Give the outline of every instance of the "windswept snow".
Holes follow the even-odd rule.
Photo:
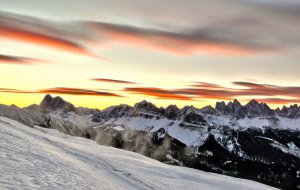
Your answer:
[[[6,118],[0,117],[0,189],[111,189],[115,190],[120,189],[137,189],[141,190],[146,189],[223,189],[238,190],[275,189],[273,188],[256,182],[203,172],[198,170],[187,168],[167,165],[135,153],[109,147],[99,145],[92,141],[82,138],[69,136],[52,129],[46,129],[38,127],[32,128],[23,125],[15,121]]]

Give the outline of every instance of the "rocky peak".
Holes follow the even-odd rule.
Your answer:
[[[128,105],[124,104],[123,104],[116,106],[112,106],[107,108],[104,110],[103,111],[104,114],[111,117],[119,117],[128,116],[132,110],[132,107]]]
[[[236,99],[234,99],[233,102],[234,106],[241,107],[242,107],[241,103]]]
[[[274,116],[275,112],[275,111],[270,108],[266,103],[259,103],[254,99],[249,102],[249,103],[244,106],[246,113],[247,116],[250,117],[268,116]]]
[[[227,109],[228,114],[235,116],[238,114],[239,114],[239,112],[242,107],[242,106],[238,100],[234,99],[234,100],[233,102],[229,102],[226,107]]]
[[[200,111],[204,114],[215,115],[216,114],[216,110],[211,106],[209,105],[207,106],[206,106],[200,109]]]
[[[216,106],[215,107],[216,111],[223,115],[227,115],[227,109],[226,105],[224,101],[220,102],[216,102]]]
[[[50,96],[52,95],[47,94],[44,98],[40,104],[40,109],[43,111],[50,111],[61,110],[65,112],[69,112],[74,111],[75,113],[76,109],[75,106],[72,104],[66,101],[60,97],[59,96],[55,97]]]
[[[186,106],[181,109],[181,114],[182,116],[186,115],[190,113],[200,113],[201,111],[201,109],[195,108],[195,107],[191,105],[192,106]]]
[[[259,102],[258,104],[257,100],[253,99],[252,100],[248,102],[245,106],[246,107],[248,107],[251,108],[249,107],[254,108],[258,108],[259,106]]]
[[[147,113],[157,114],[161,114],[162,110],[157,107],[153,104],[152,103],[145,100],[144,100],[140,102],[135,104],[133,108],[133,113],[134,115],[138,113],[144,112]]]
[[[280,109],[276,109],[276,112],[278,116],[290,118],[299,118],[300,116],[300,106],[299,108],[297,104],[293,104],[295,105],[290,105],[289,107],[283,106],[281,110]]]
[[[169,105],[164,111],[164,116],[169,119],[177,119],[179,117],[180,113],[180,109],[175,105]]]

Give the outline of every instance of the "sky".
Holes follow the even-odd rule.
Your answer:
[[[111,105],[126,104],[132,105],[145,99],[159,106],[175,104],[179,107],[190,105],[201,107],[208,105],[214,105],[216,101],[228,101],[237,99],[244,104],[253,99],[270,104],[273,108],[291,104],[300,103],[300,0],[163,0],[142,1],[138,0],[53,0],[49,1],[31,0],[0,0],[0,104],[13,104],[22,107],[35,103],[39,104],[45,94],[58,95],[78,106],[103,109]]]

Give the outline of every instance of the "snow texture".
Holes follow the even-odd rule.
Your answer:
[[[217,190],[224,189],[237,190],[276,189],[259,183],[241,179],[204,172],[198,170],[187,168],[167,165],[135,153],[109,147],[98,145],[93,141],[86,139],[63,134],[53,129],[46,129],[36,126],[33,128],[28,127],[8,118],[0,117],[0,189],[107,189],[111,190],[126,189],[137,190],[150,189],[212,189]]]

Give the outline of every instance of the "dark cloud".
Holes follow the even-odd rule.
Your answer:
[[[257,101],[262,102],[264,102],[272,104],[291,104],[300,103],[300,98],[298,99],[292,99],[276,98],[259,98],[261,99],[257,99]]]
[[[23,91],[16,89],[4,88],[0,88],[0,92],[13,93],[33,93],[35,92],[27,91]]]
[[[191,2],[179,3],[191,8],[191,13],[187,12],[186,15],[192,14],[191,18],[186,21],[194,21],[188,26],[182,26],[174,25],[168,26],[167,22],[160,25],[150,22],[149,26],[141,23],[134,25],[115,23],[107,23],[100,21],[91,21],[87,20],[83,21],[61,22],[52,22],[40,19],[5,13],[0,14],[0,34],[5,37],[35,44],[83,54],[91,55],[90,49],[92,44],[97,43],[120,43],[158,51],[162,51],[178,55],[187,55],[201,53],[217,53],[233,55],[240,55],[279,51],[288,48],[300,48],[300,34],[295,31],[300,31],[300,27],[297,15],[289,12],[296,12],[300,10],[299,6],[288,7],[279,6],[276,4],[268,6],[262,5],[258,3],[245,2],[234,3],[229,0],[228,5],[218,0],[211,2],[205,1],[195,4]],[[224,9],[217,14],[214,9],[222,4]],[[168,9],[164,9],[166,12],[161,16],[176,14]],[[181,19],[174,15],[174,20]],[[195,6],[204,12],[196,10]],[[144,15],[146,19],[151,19]],[[146,9],[144,14],[147,14]]]
[[[41,60],[30,58],[23,57],[17,56],[6,55],[0,54],[0,64],[15,64],[26,65],[30,65],[34,62],[44,62]]]
[[[130,42],[137,41],[136,45],[164,50],[175,53],[182,52],[182,54],[204,52],[202,51],[232,53],[245,53],[283,50],[295,47],[299,49],[300,43],[300,27],[299,23],[300,9],[300,4],[296,1],[285,1],[259,0],[253,1],[243,0],[241,1],[229,0],[225,2],[222,0],[205,0],[193,1],[167,0],[165,1],[155,0],[141,4],[138,0],[126,0],[117,5],[123,7],[121,10],[109,3],[106,7],[112,7],[112,11],[120,14],[125,18],[135,21],[135,26],[130,25],[95,23],[91,23],[98,26],[100,33],[104,31],[104,36],[111,38],[117,37],[122,42]],[[133,19],[138,18],[140,22]],[[172,3],[172,9],[169,8]]]
[[[102,78],[93,78],[95,79],[91,79],[91,80],[99,82],[113,83],[122,84],[137,84],[137,83],[129,81],[121,80],[110,79]]]
[[[0,36],[12,40],[19,41],[37,45],[65,51],[68,52],[90,56],[97,58],[102,59],[107,61],[108,59],[100,56],[96,56],[81,44],[81,42],[83,39],[87,40],[87,37],[83,33],[79,34],[76,30],[79,26],[72,28],[70,24],[55,23],[48,21],[31,17],[24,16],[8,13],[0,12]]]
[[[80,95],[84,95],[99,96],[104,96],[117,97],[121,97],[123,96],[114,93],[99,91],[83,89],[75,88],[57,87],[56,88],[52,88],[40,90],[37,92],[43,93],[60,94]]]
[[[221,86],[216,84],[204,82],[196,82],[193,84],[189,86],[194,87],[199,87],[202,88],[200,87],[207,88],[224,88]]]
[[[235,39],[237,38],[227,39],[220,37],[215,36],[212,31],[206,29],[202,29],[187,31],[168,31],[123,25],[110,24],[97,22],[89,22],[88,25],[105,40],[120,42],[137,46],[144,48],[153,49],[159,51],[163,51],[175,54],[181,55],[185,55],[204,52],[214,53],[229,54],[237,55],[244,54],[254,53],[262,51],[269,51],[275,49],[272,47],[264,44],[259,45],[248,43],[242,43]]]
[[[165,99],[182,100],[193,100],[191,97],[184,95],[181,94],[176,92],[176,91],[164,89],[159,88],[147,87],[139,87],[137,88],[126,88],[123,90],[130,93],[139,94],[140,94],[154,97],[160,99]]]
[[[257,99],[267,103],[277,104],[298,103],[300,99],[300,87],[279,86],[266,84],[261,84],[245,82],[233,82],[233,84],[241,88],[229,88],[224,86],[216,85],[218,84],[204,83],[201,82],[194,85],[190,88],[170,89],[165,89],[149,87],[126,88],[123,90],[130,93],[134,93],[152,96],[158,98],[177,99],[172,96],[178,96],[178,99],[186,100],[201,99],[210,99],[229,100],[242,97],[248,97],[249,100],[253,98],[253,96],[262,97],[266,97]],[[277,98],[279,97],[286,97],[284,98]]]
[[[26,91],[15,89],[0,88],[0,92],[13,93],[25,93],[23,94],[32,93],[40,93],[44,94],[48,93],[53,94],[59,94],[72,95],[76,95],[95,96],[99,96],[118,97],[124,97],[115,93],[100,91],[91,90],[79,88],[75,88],[59,87],[54,87],[56,88],[40,89],[41,90]]]

